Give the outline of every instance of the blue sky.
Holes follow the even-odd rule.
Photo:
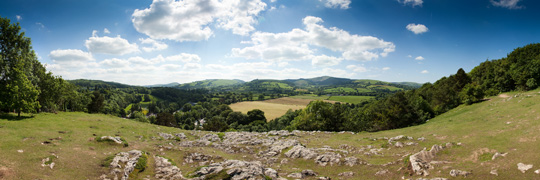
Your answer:
[[[177,82],[182,83],[207,79],[286,79],[331,76],[358,79],[374,79],[392,82],[408,81],[424,83],[433,82],[462,68],[468,71],[487,59],[500,59],[515,48],[540,41],[540,2],[533,0],[305,0],[129,0],[64,0],[60,1],[18,0],[14,1],[0,1],[0,16],[19,22],[27,36],[32,39],[33,47],[40,60],[53,73],[67,79],[96,79],[136,85],[144,85]]]

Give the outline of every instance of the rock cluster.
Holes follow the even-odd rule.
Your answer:
[[[297,140],[279,140],[281,141],[276,141],[272,144],[270,146],[268,150],[259,152],[261,153],[258,154],[263,157],[272,157],[277,155],[281,153],[281,151],[285,149],[293,146],[300,145],[300,142]]]
[[[450,171],[450,175],[453,177],[461,176],[466,177],[472,173],[466,171],[458,170],[453,169],[453,170]]]
[[[211,174],[220,172],[226,169],[226,173],[234,180],[246,179],[250,180],[259,179],[265,175],[271,177],[277,177],[277,171],[270,168],[264,168],[260,162],[256,161],[251,162],[236,160],[228,160],[218,163],[213,163],[206,167],[202,167],[199,171],[195,172],[194,176],[198,176],[204,179],[204,176]]]
[[[161,132],[157,134],[162,137],[162,138],[166,140],[175,139],[175,136],[171,135],[172,134],[164,133]]]
[[[518,166],[518,170],[519,170],[523,173],[524,173],[528,170],[532,168],[533,166],[532,164],[528,164],[518,163],[517,166]]]
[[[118,144],[122,144],[123,142],[121,138],[121,137],[104,136],[103,136],[100,138],[103,142],[105,140],[109,140]]]
[[[437,153],[443,149],[443,147],[439,145],[433,145],[431,149],[428,151],[425,149],[419,152],[414,154],[409,157],[409,161],[411,170],[416,174],[425,176],[429,175],[428,169],[432,168],[432,167],[430,163]]]
[[[109,166],[111,170],[109,174],[104,174],[99,178],[102,180],[110,180],[111,178],[117,180],[115,179],[127,180],[129,176],[130,173],[134,171],[136,165],[139,159],[142,155],[142,151],[136,150],[132,150],[128,152],[121,152],[117,154],[116,155],[113,159]]]
[[[314,159],[312,158],[314,158],[318,156],[318,155],[314,150],[310,149],[307,148],[301,145],[297,145],[295,146],[287,152],[285,154],[286,157],[293,158]]]
[[[342,156],[340,154],[332,152],[327,152],[324,154],[320,155],[315,158],[315,162],[319,165],[321,166],[325,166],[329,164],[330,165],[339,165],[341,161]]]
[[[180,179],[184,179],[179,168],[176,166],[172,165],[172,164],[168,159],[158,156],[154,156],[155,162],[155,178],[159,179],[174,180]]]

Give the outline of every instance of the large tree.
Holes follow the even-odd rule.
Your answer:
[[[20,32],[21,28],[18,23],[12,24],[8,18],[0,18],[0,105],[1,109],[14,110],[20,115],[21,112],[33,112],[40,107],[38,100],[38,96],[40,92],[36,85],[39,80],[33,73],[37,63],[41,65],[38,61],[36,56],[31,46],[31,40],[25,36],[24,32]]]

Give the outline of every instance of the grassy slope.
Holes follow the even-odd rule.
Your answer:
[[[453,169],[466,170],[474,173],[466,179],[534,179],[540,177],[532,172],[539,168],[538,147],[540,147],[540,102],[540,94],[538,90],[525,93],[508,93],[510,97],[492,97],[491,100],[469,106],[461,106],[422,125],[406,128],[373,133],[365,132],[353,135],[348,133],[326,133],[304,134],[298,137],[299,141],[309,147],[329,146],[336,149],[343,144],[359,148],[371,145],[376,148],[385,147],[386,139],[374,140],[374,138],[389,137],[404,135],[416,138],[425,137],[427,141],[413,141],[420,143],[416,146],[407,146],[403,148],[387,148],[381,151],[382,155],[365,155],[363,151],[343,155],[347,157],[354,156],[373,165],[341,166],[318,167],[312,160],[291,160],[288,164],[280,165],[279,162],[270,166],[280,172],[282,176],[305,169],[311,169],[323,176],[329,176],[336,180],[340,172],[355,171],[355,176],[351,179],[398,179],[402,177],[416,179],[420,177],[409,177],[407,171],[399,168],[406,166],[402,163],[386,166],[381,165],[419,151],[425,147],[429,148],[435,144],[444,144],[448,142],[460,142],[464,145],[445,149],[436,156],[436,161],[450,161],[450,164],[436,165],[435,169],[430,170],[430,178],[437,177],[456,178],[449,177],[449,171]],[[211,148],[181,148],[177,150],[159,151],[158,145],[167,144],[166,140],[150,140],[158,132],[187,132],[181,130],[140,123],[104,115],[95,115],[80,113],[61,113],[57,114],[39,114],[35,117],[18,121],[10,121],[0,118],[0,132],[3,136],[0,140],[0,173],[6,179],[71,179],[75,177],[82,179],[97,179],[106,169],[99,166],[100,162],[109,154],[134,149],[142,149],[152,154],[160,154],[174,160],[184,174],[193,170],[197,166],[183,165],[183,157],[189,152],[200,152],[212,155],[218,155],[228,159],[254,160],[253,154],[230,154]],[[126,148],[114,145],[101,144],[91,140],[92,134],[103,135],[120,135],[128,141],[131,146]],[[41,160],[52,153],[58,154],[59,159],[55,160],[56,166],[53,170],[41,167]],[[533,168],[524,174],[517,170],[516,164],[519,163],[534,164]],[[494,152],[508,152],[507,156],[492,161],[489,157]],[[384,169],[389,170],[388,174],[381,176],[374,176],[375,172]],[[153,165],[144,172],[153,177]],[[488,174],[492,169],[497,169],[499,176]],[[49,145],[41,145],[42,141],[49,141],[53,139]],[[185,133],[192,139],[195,138],[189,133]],[[144,136],[140,141],[136,136]],[[59,136],[62,140],[53,140]],[[20,148],[24,153],[17,153]],[[68,133],[58,133],[64,130]],[[278,158],[283,158],[282,153]],[[255,149],[256,153],[261,149]]]

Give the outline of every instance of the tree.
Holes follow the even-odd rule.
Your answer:
[[[248,122],[249,120],[248,124],[255,121],[260,120],[266,121],[266,116],[265,118],[264,113],[262,110],[256,109],[252,109],[254,110],[248,111],[247,116],[248,114]]]
[[[88,106],[88,111],[91,113],[99,113],[103,107],[104,105],[105,97],[97,90],[95,91],[94,91],[91,98],[91,102]]]
[[[156,124],[166,126],[173,127],[177,127],[178,125],[174,117],[171,113],[166,112],[162,112],[158,114],[157,115],[156,120]]]
[[[0,18],[0,108],[2,109],[15,110],[20,118],[20,112],[33,112],[40,107],[38,100],[39,90],[33,83],[37,82],[37,78],[32,74],[34,67],[34,62],[38,60],[31,46],[31,40],[24,36],[25,32],[20,32],[21,28],[18,23],[14,24],[11,24],[9,19],[5,18]]]

